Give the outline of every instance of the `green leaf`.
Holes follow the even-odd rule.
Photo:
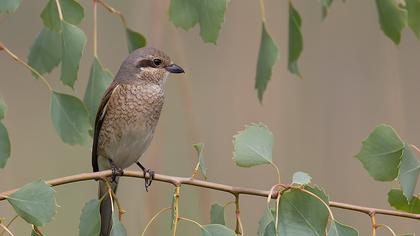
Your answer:
[[[198,22],[199,18],[199,14],[197,10],[197,1],[195,0],[171,0],[169,10],[169,16],[171,21],[173,22],[175,26],[183,28],[185,30],[187,30],[191,28]]]
[[[0,99],[0,120],[2,120],[5,116],[5,114],[7,110],[7,106],[3,98],[1,96]]]
[[[282,198],[281,196],[279,209],[281,209],[279,213],[279,235],[297,235],[302,236],[325,235],[327,223],[328,223],[329,214],[327,209],[323,203],[313,196],[298,189],[292,189],[283,193]]]
[[[9,158],[11,154],[11,147],[7,129],[6,128],[3,124],[4,123],[0,122],[0,168],[4,168],[6,164],[6,163]]]
[[[83,100],[89,112],[90,122],[93,128],[95,122],[96,114],[102,97],[105,91],[109,86],[113,80],[113,76],[110,71],[104,68],[99,61],[99,59],[95,57],[90,70],[90,74],[88,83]]]
[[[130,53],[139,48],[145,47],[146,45],[146,39],[143,35],[128,28],[126,28],[126,33],[128,49]]]
[[[293,6],[291,1],[289,1],[289,41],[288,68],[290,72],[302,78],[302,76],[300,73],[297,62],[303,49],[303,40],[301,30],[301,18],[298,12]]]
[[[420,0],[405,0],[406,6],[407,11],[408,25],[412,30],[415,34],[418,39],[420,39],[420,13],[419,15],[420,9]]]
[[[38,226],[42,226],[51,221],[53,217],[56,213],[56,202],[54,194],[54,190],[47,184],[43,181],[40,180],[35,182],[27,184],[18,190],[7,197],[8,202],[12,205],[18,215],[26,221],[31,224]]]
[[[213,204],[211,207],[210,216],[211,220],[211,224],[216,224],[225,225],[224,211],[224,207],[221,205],[217,204]]]
[[[411,213],[420,214],[420,200],[417,196],[413,196],[411,200],[407,202],[407,198],[404,196],[402,191],[398,189],[392,189],[388,194],[388,201],[391,206],[398,210],[407,212]]]
[[[99,235],[100,233],[101,224],[100,211],[100,201],[97,199],[92,199],[86,203],[82,210],[82,213],[80,217],[79,232],[79,236],[86,236]]]
[[[335,220],[331,223],[330,229],[328,233],[328,236],[357,236],[359,235],[358,231],[351,227],[343,224]]]
[[[115,211],[112,215],[112,223],[113,221],[112,228],[110,234],[110,236],[127,236],[127,232],[124,226],[120,221],[118,217],[116,212]]]
[[[60,0],[60,4],[62,11],[64,20],[71,24],[77,25],[81,22],[84,17],[84,10],[82,6],[78,2],[74,0]],[[52,30],[56,31],[60,31],[62,28],[62,23],[59,17],[58,9],[55,0],[49,0],[46,6],[41,13],[41,17],[45,26]]]
[[[272,163],[272,154],[273,136],[271,132],[266,125],[260,123],[258,124],[251,124],[234,136],[234,150],[233,157],[237,165],[241,167],[250,167],[263,164],[268,164]]]
[[[356,156],[362,163],[364,167],[375,180],[384,181],[393,181],[398,175],[398,169],[403,152],[404,146],[403,142],[393,128],[389,125],[381,124],[374,129],[367,139],[363,141],[361,150]]]
[[[12,13],[16,11],[20,5],[21,1],[22,0],[1,0],[0,3],[0,13]]]
[[[81,57],[86,44],[86,37],[83,31],[77,27],[69,23],[63,22],[63,28],[62,39],[63,37],[62,46],[62,59],[61,74],[60,78],[63,83],[73,88],[75,80],[76,82]]]
[[[402,234],[398,236],[415,236],[415,234],[413,233],[409,233],[411,234]]]
[[[90,139],[89,132],[91,128],[89,121],[88,113],[85,107],[81,101],[76,97],[69,95],[56,92],[52,92],[51,97],[51,115],[54,126],[63,141],[64,142],[72,145],[77,144],[83,145],[87,144]]]
[[[400,183],[401,188],[404,194],[408,201],[410,201],[414,193],[417,181],[420,171],[420,163],[416,158],[410,146],[410,144],[406,143],[405,146],[402,157],[401,162],[399,169],[399,174],[398,179]]]
[[[333,2],[333,0],[321,0],[322,8],[322,20],[324,20],[328,14],[328,11]]]
[[[262,31],[260,44],[259,49],[259,53],[257,65],[255,88],[257,91],[259,101],[262,103],[263,95],[267,87],[268,83],[271,78],[272,73],[272,69],[277,59],[278,55],[278,51],[277,47],[275,43],[269,34],[266,29],[265,22],[262,25]]]
[[[202,231],[204,236],[236,236],[235,232],[232,230],[223,225],[217,224],[210,224],[206,225],[203,225],[203,227]]]
[[[406,25],[407,21],[407,11],[398,5],[397,0],[376,0],[376,2],[381,28],[385,35],[391,39],[395,44],[399,44],[401,36],[401,32]]]
[[[207,170],[206,165],[204,159],[203,150],[204,144],[202,143],[197,143],[199,144],[194,144],[193,146],[195,149],[196,150],[199,161],[199,166],[201,173],[206,181],[207,179]]]
[[[264,214],[259,221],[259,224],[257,234],[259,236],[264,236],[266,231],[270,231],[270,229],[267,229],[272,222],[274,226],[275,220],[275,212],[276,212],[274,208],[265,208],[265,210]]]
[[[43,28],[41,32],[37,36],[33,44],[30,49],[28,59],[28,64],[36,70],[41,74],[49,73],[54,68],[61,62],[61,52],[62,48],[61,41],[61,34],[50,30],[47,28]]]
[[[265,229],[263,236],[277,236],[277,231],[276,233],[275,225],[274,221],[273,221],[269,223]]]
[[[305,185],[309,184],[311,181],[312,177],[307,174],[308,173],[300,172],[300,171],[293,174],[293,178],[292,182],[296,184],[300,184]]]
[[[202,0],[198,1],[194,0],[172,0],[170,6],[169,10],[169,14],[171,21],[178,27],[182,27],[185,31],[191,28],[198,22],[200,25],[200,34],[204,42],[216,43],[218,38],[221,27],[224,21],[225,13],[229,0]]]
[[[315,185],[316,186],[311,186],[307,185],[306,187],[305,185],[305,189],[313,193],[323,200],[327,205],[329,202],[329,197],[324,190],[320,187]]]

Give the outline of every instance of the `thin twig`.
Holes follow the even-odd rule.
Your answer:
[[[173,208],[169,207],[166,207],[168,208],[164,208],[157,212],[151,219],[147,224],[142,233],[141,236],[144,236],[147,230],[157,217],[163,213]]]
[[[264,0],[261,0],[259,1],[260,5],[260,8],[262,20],[265,24],[266,21],[265,7]]]
[[[19,217],[19,215],[15,215],[9,222],[6,226],[8,229],[14,221]],[[5,231],[5,228],[0,235],[1,236],[3,236]]]
[[[397,236],[397,235],[393,229],[389,226],[384,224],[380,224],[376,225],[376,228],[384,227],[388,229],[391,233],[393,236]]]
[[[174,202],[172,207],[173,207],[174,214],[173,218],[174,217],[172,224],[172,236],[176,236],[178,221],[179,223],[179,208],[180,190],[180,185],[177,185],[174,192]]]
[[[97,2],[98,2],[106,9],[111,13],[117,15],[120,19],[123,25],[123,26],[127,28],[127,23],[125,18],[123,14],[119,11],[115,9],[110,5],[102,0],[97,0]]]
[[[369,215],[371,220],[372,230],[372,236],[376,236],[376,231],[377,227],[376,222],[375,213],[373,210]]]
[[[156,174],[154,176],[154,181],[170,183],[175,186],[184,185],[188,185],[201,187],[215,190],[230,193],[234,195],[239,194],[267,197],[269,195],[269,191],[243,187],[239,187],[222,184],[200,180],[193,179],[193,180],[188,177],[181,177]],[[416,214],[396,211],[390,210],[367,207],[331,201],[329,203],[329,207],[339,208],[364,213],[370,215],[371,211],[377,214],[393,216],[402,217],[420,220],[420,214]],[[85,181],[89,180],[100,179],[104,177],[108,177],[112,175],[112,170],[105,170],[105,171],[90,173],[85,173],[69,176],[67,176],[47,181],[48,185],[55,186],[71,183]],[[125,170],[122,176],[140,178],[144,178],[143,172]],[[5,200],[5,197],[17,191],[19,189],[15,189],[0,193],[0,201]],[[273,194],[271,198],[277,198],[277,194]],[[145,177],[150,177],[147,173]]]
[[[7,227],[0,223],[0,227],[4,229],[9,235],[14,236],[14,235]]]
[[[0,41],[0,48],[3,50],[11,57],[16,61],[23,65],[28,69],[39,77],[51,92],[53,90],[52,87],[46,79],[36,70],[21,59],[12,52]]]
[[[62,22],[64,20],[61,6],[59,0],[55,0],[59,16],[59,18]]]

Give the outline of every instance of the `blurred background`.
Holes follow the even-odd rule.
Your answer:
[[[126,16],[129,26],[145,35],[149,45],[163,49],[185,70],[187,74],[173,76],[167,83],[165,104],[152,145],[142,158],[143,164],[159,173],[180,176],[190,176],[197,160],[192,144],[199,142],[205,143],[204,153],[208,169],[209,181],[268,190],[276,181],[276,172],[270,165],[247,169],[236,167],[232,160],[232,136],[250,122],[263,122],[269,126],[275,137],[273,158],[281,170],[283,181],[288,182],[294,172],[301,170],[313,176],[313,181],[327,190],[331,200],[380,208],[390,208],[387,203],[387,192],[397,184],[375,182],[354,157],[361,147],[361,142],[377,124],[388,123],[396,129],[404,140],[420,146],[420,84],[418,80],[420,61],[420,44],[411,31],[404,30],[401,45],[396,46],[381,32],[374,1],[356,0],[345,2],[335,1],[323,23],[319,1],[294,0],[294,5],[301,12],[304,49],[299,63],[304,80],[288,74],[287,67],[288,1],[266,0],[268,28],[280,48],[280,58],[275,66],[262,106],[257,100],[254,82],[261,28],[261,21],[258,0],[230,1],[217,45],[202,43],[197,26],[189,32],[176,28],[169,20],[168,13],[169,1],[123,1],[111,0],[107,1]],[[12,142],[12,154],[5,169],[0,170],[0,192],[21,186],[38,179],[47,179],[91,171],[90,150],[84,147],[73,147],[61,142],[53,127],[50,116],[50,95],[41,82],[33,79],[27,70],[3,53],[0,57],[0,92],[9,107],[5,121]],[[122,219],[130,235],[139,235],[150,218],[160,209],[170,205],[173,189],[171,185],[155,182],[147,194],[144,189],[143,180],[124,177],[120,182],[118,196],[127,212]],[[21,58],[26,59],[31,44],[42,27],[40,13],[47,1],[24,1],[16,14],[0,17],[0,39]],[[45,235],[77,235],[80,214],[84,203],[97,196],[97,182],[91,181],[56,187],[59,209],[54,221],[41,228]],[[98,6],[99,38],[99,57],[102,63],[115,74],[127,53],[124,30],[117,18]],[[231,195],[184,185],[181,192],[180,215],[208,224],[210,205],[216,202],[223,204],[233,199]],[[83,96],[92,60],[92,1],[80,1],[85,8],[85,19],[81,26],[88,36],[88,42],[82,61],[75,92],[79,97]],[[242,196],[241,215],[246,235],[256,235],[259,219],[264,212],[265,198]],[[369,235],[371,230],[369,217],[359,213],[335,209],[336,219],[360,229],[360,235]],[[379,216],[378,222],[389,224],[397,233],[420,232],[420,223],[414,220]],[[170,235],[169,213],[158,220],[146,235]],[[197,227],[187,222],[180,222],[178,235],[201,235]],[[30,235],[30,226],[20,219],[11,228],[15,235]],[[46,76],[54,86],[64,92],[72,93],[59,82],[59,69]],[[0,205],[0,216],[9,219],[14,216],[13,209],[3,201]],[[234,206],[226,208],[228,225],[234,229]],[[391,235],[381,228],[378,235]]]

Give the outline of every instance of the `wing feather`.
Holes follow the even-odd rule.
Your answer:
[[[98,160],[98,152],[97,154],[98,142],[99,134],[104,120],[107,112],[107,109],[108,103],[110,99],[114,93],[119,87],[119,83],[115,82],[115,80],[114,80],[104,94],[99,107],[98,110],[95,121],[95,126],[93,139],[92,156],[92,167],[94,172],[95,172],[99,171]]]

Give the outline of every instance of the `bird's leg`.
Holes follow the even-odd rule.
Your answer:
[[[118,176],[122,176],[124,173],[123,169],[117,166],[116,165],[112,159],[108,159],[111,166],[112,175],[111,176],[111,180],[112,182],[116,182],[116,177]]]
[[[148,193],[148,187],[150,187],[153,179],[154,179],[154,175],[155,173],[154,171],[150,169],[146,169],[138,160],[136,163],[142,170],[144,174],[145,184],[145,188]]]

